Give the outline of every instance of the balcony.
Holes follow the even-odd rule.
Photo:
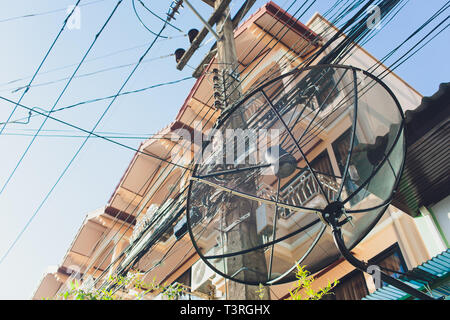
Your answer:
[[[308,203],[317,196],[322,194],[319,184],[310,170],[303,170],[280,190],[280,198],[283,203],[290,203],[297,206],[308,207]],[[330,200],[335,199],[337,193],[339,188],[338,185],[334,179],[321,173],[316,173],[318,179],[325,193],[326,198]],[[286,219],[292,215],[293,211],[291,210],[282,210],[280,216],[281,218]]]

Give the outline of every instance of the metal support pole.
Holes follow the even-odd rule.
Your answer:
[[[341,227],[333,223],[332,229],[334,240],[336,245],[344,257],[347,261],[358,269],[364,272],[368,273],[368,264],[364,262],[359,260],[355,257],[350,252],[345,245],[343,238],[342,239]],[[399,289],[412,296],[422,300],[436,300],[436,299],[406,284],[401,281],[394,278],[380,271],[381,280]]]
[[[207,29],[216,39],[218,41],[221,39],[218,34],[214,31],[207,21],[203,19],[203,18],[198,12],[190,3],[188,0],[184,0],[184,2],[193,12],[201,21]]]

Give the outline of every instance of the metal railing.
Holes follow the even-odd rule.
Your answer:
[[[319,186],[320,182],[325,193],[325,197],[331,201],[335,198],[338,191],[338,186],[334,178],[320,173],[316,173],[319,183],[314,177],[314,176],[310,170],[305,170],[301,172],[280,190],[280,201],[292,204],[296,206],[307,207],[309,201],[322,193]],[[292,210],[282,210],[280,216],[282,218],[287,219],[292,214]]]

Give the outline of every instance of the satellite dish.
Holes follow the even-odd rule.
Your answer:
[[[229,279],[249,285],[278,284],[295,280],[295,268],[297,263],[305,265],[312,274],[326,267],[358,244],[376,224],[390,203],[402,172],[405,156],[404,117],[400,104],[391,90],[377,77],[356,67],[339,65],[319,65],[292,71],[267,82],[246,96],[231,108],[223,112],[207,142],[201,158],[196,164],[190,184],[187,205],[188,230],[195,249],[206,264],[217,273]],[[216,246],[214,255],[208,253]]]

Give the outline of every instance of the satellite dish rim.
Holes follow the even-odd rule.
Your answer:
[[[186,217],[189,235],[194,248],[201,259],[206,265],[216,273],[225,278],[242,284],[257,286],[261,284],[269,286],[287,283],[296,280],[287,277],[288,274],[293,272],[294,268],[304,260],[309,254],[323,235],[323,234],[326,229],[327,225],[323,223],[322,219],[315,220],[303,228],[293,232],[287,236],[285,236],[269,243],[248,249],[223,255],[211,256],[206,256],[202,253],[195,240],[192,230],[188,211],[186,211]],[[245,281],[233,278],[219,270],[209,261],[215,259],[226,258],[242,254],[245,254],[255,250],[261,249],[275,244],[298,233],[302,232],[316,225],[319,224],[320,228],[317,232],[313,241],[314,245],[311,245],[301,258],[298,259],[290,268],[275,279],[269,279],[265,282],[257,281],[259,282]],[[190,208],[190,197],[187,197],[186,209]],[[191,179],[188,189],[188,194],[190,194],[193,181]]]
[[[216,128],[220,126],[224,121],[228,119],[230,115],[246,101],[258,92],[263,90],[263,88],[268,86],[276,82],[285,77],[292,75],[296,73],[301,73],[305,71],[316,69],[334,68],[352,70],[361,72],[371,78],[377,82],[385,88],[393,98],[403,120],[405,120],[405,116],[401,107],[401,105],[393,92],[382,80],[368,72],[358,67],[348,65],[336,64],[319,64],[317,65],[304,67],[299,69],[295,69],[288,72],[280,75],[273,79],[263,83],[245,95],[237,102],[223,111],[219,117],[214,127]]]
[[[215,259],[226,258],[235,256],[248,253],[253,251],[256,250],[263,249],[270,246],[274,245],[297,234],[315,226],[322,221],[322,225],[323,224],[322,220],[319,218],[299,229],[289,234],[272,241],[266,243],[258,246],[243,250],[229,253],[225,254],[209,256],[204,255],[204,258],[210,260]]]
[[[403,132],[403,146],[403,160],[399,172],[400,173],[395,182],[394,187],[389,197],[382,204],[360,211],[370,211],[384,206],[384,204],[390,203],[397,188],[403,170],[407,152],[406,147],[407,141],[406,136],[405,116],[397,97],[391,89],[379,78],[363,69],[354,66],[335,64],[318,64],[320,65],[309,66],[299,69],[292,70],[260,85],[240,99],[239,101],[228,109],[224,110],[225,116],[221,115],[215,124],[214,129],[218,128],[244,103],[254,95],[261,91],[265,88],[285,77],[288,77],[296,73],[301,73],[309,70],[331,68],[351,70],[355,72],[361,72],[382,86],[393,100],[398,110],[402,120],[398,129],[397,134],[389,150],[376,167],[372,174],[368,177],[364,183],[360,186],[342,202],[345,204],[367,185],[374,175],[375,176],[392,153]],[[193,175],[195,175],[197,164],[193,171]],[[355,136],[355,129],[353,129],[352,136]],[[319,212],[323,213],[323,210],[317,209]],[[348,209],[347,213],[352,213],[352,211]],[[308,210],[308,208],[304,208],[299,207],[299,209],[304,209]],[[206,144],[209,145],[210,141]]]
[[[216,129],[220,128],[227,119],[244,103],[253,96],[260,92],[264,93],[263,89],[278,81],[283,78],[309,70],[331,68],[351,70],[355,72],[361,72],[365,75],[370,78],[385,89],[393,100],[399,112],[401,119],[397,134],[390,149],[369,178],[343,202],[345,203],[352,197],[358,193],[379,170],[389,157],[397,144],[401,136],[403,136],[403,158],[390,195],[382,204],[367,209],[353,210],[347,210],[348,213],[359,213],[368,212],[378,209],[382,209],[377,216],[353,242],[348,250],[355,248],[369,233],[379,221],[384,214],[391,201],[400,181],[404,168],[407,150],[406,145],[407,145],[405,120],[405,116],[400,104],[396,96],[390,88],[380,79],[374,75],[360,68],[354,66],[335,64],[321,64],[292,70],[273,79],[263,83],[244,96],[236,103],[223,111],[216,122],[213,128]],[[186,216],[188,231],[194,248],[203,262],[215,272],[225,278],[233,281],[247,285],[268,285],[281,284],[294,281],[286,276],[292,272],[293,268],[308,256],[315,246],[311,246],[301,258],[288,270],[277,278],[263,282],[242,281],[224,273],[219,270],[208,261],[214,257],[219,258],[224,258],[250,252],[268,246],[274,245],[282,240],[276,240],[264,245],[232,253],[219,256],[204,256],[198,246],[192,231],[189,211],[192,186],[194,181],[190,180],[188,191],[186,207]],[[194,177],[199,164],[195,164],[192,172]],[[315,240],[319,241],[324,232],[319,232],[320,236]],[[291,236],[295,235],[296,231],[289,235]],[[353,129],[353,137],[355,134],[355,129]],[[207,141],[208,146],[212,141]],[[319,270],[323,270],[326,266]]]

